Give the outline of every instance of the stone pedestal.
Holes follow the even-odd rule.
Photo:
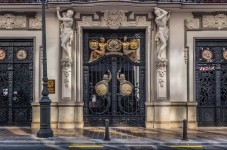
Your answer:
[[[146,128],[177,128],[182,127],[183,123],[181,122],[185,119],[189,120],[188,121],[188,127],[191,128],[195,128],[197,127],[196,116],[196,109],[197,103],[193,102],[188,103],[186,102],[163,102],[157,103],[159,102],[156,102],[152,103],[146,103],[146,120],[145,125],[146,123]]]
[[[31,128],[40,128],[40,106],[39,102],[33,102],[32,105],[32,119]],[[58,103],[56,102],[52,102],[51,105],[51,128],[58,128]]]
[[[59,106],[58,110],[59,108],[58,126],[58,128],[63,129],[73,129],[75,128],[74,121],[74,111],[75,103],[73,101],[69,100],[64,100],[60,101],[58,105]]]
[[[83,109],[84,103],[75,103],[75,128],[83,128],[84,126],[83,113]]]

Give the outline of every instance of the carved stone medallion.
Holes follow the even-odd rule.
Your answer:
[[[6,59],[5,58],[6,55],[4,50],[2,49],[0,49],[0,60]]]
[[[139,41],[136,39],[134,39],[130,41],[130,48],[133,50],[137,50],[139,47]]]
[[[116,39],[109,39],[107,42],[107,50],[112,52],[116,52],[121,50],[122,46],[122,42],[120,40]]]
[[[16,55],[16,56],[19,60],[23,60],[27,58],[27,54],[26,50],[19,50]]]
[[[224,51],[223,53],[223,57],[226,61],[227,59],[227,51]]]
[[[202,58],[206,60],[208,60],[212,59],[213,55],[211,51],[208,49],[207,49],[203,51],[202,54]]]
[[[120,86],[120,91],[121,95],[126,96],[128,96],[132,93],[133,89],[133,85],[132,85],[129,83],[125,83]]]
[[[89,46],[91,50],[97,50],[98,48],[98,41],[96,40],[90,40],[89,42]]]
[[[96,93],[100,96],[105,96],[108,92],[108,86],[104,83],[102,81],[98,83],[97,83],[95,87],[95,89]]]

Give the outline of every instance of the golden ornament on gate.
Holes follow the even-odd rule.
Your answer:
[[[102,82],[97,83],[95,87],[95,92],[96,90],[97,95],[101,96],[105,96],[108,92],[108,86],[101,81]]]

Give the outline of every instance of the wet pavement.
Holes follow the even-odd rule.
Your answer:
[[[71,144],[76,143],[93,144],[97,143],[112,144],[136,144],[145,145],[149,144],[160,145],[168,144],[166,145],[177,144],[227,144],[227,128],[222,127],[214,128],[206,128],[188,129],[188,141],[182,141],[182,128],[172,129],[156,129],[134,128],[110,128],[110,141],[104,141],[104,135],[105,129],[102,127],[91,128],[77,129],[73,130],[53,129],[54,133],[54,137],[44,139],[40,138],[37,138],[36,134],[38,131],[38,129],[34,129],[23,127],[0,127],[0,144],[8,144],[6,143],[19,144],[25,143],[32,144],[46,143],[51,144]]]

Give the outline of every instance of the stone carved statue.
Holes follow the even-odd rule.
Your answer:
[[[100,42],[98,44],[99,49],[92,49],[94,51],[91,52],[89,62],[91,62],[105,55],[105,52],[107,44],[105,42],[105,38],[104,37],[100,37]],[[95,46],[93,47],[95,48]]]
[[[167,26],[167,23],[170,17],[170,12],[167,12],[167,11],[160,8],[155,7],[154,10],[154,12],[156,16],[155,21],[157,25],[157,32],[155,38],[155,39],[157,42],[158,59],[160,60],[167,59],[163,57],[162,54],[166,49],[167,45],[167,42],[169,34],[169,30]]]
[[[139,45],[137,41],[136,42],[134,38],[131,42],[128,42],[127,37],[128,36],[124,36],[124,40],[122,45],[123,49],[123,54],[129,58],[133,61],[137,61],[138,57],[137,59],[137,55],[136,50],[137,50]]]
[[[73,10],[68,10],[67,12],[63,12],[61,18],[60,11],[60,7],[55,8],[57,9],[57,16],[60,21],[64,21],[63,22],[60,26],[61,30],[61,36],[60,34],[61,40],[61,46],[63,49],[66,55],[66,59],[67,57],[71,57],[69,55],[69,47],[68,49],[67,44],[71,45],[72,44],[73,36],[73,31],[72,27],[73,23],[73,19],[72,17],[74,13]]]

